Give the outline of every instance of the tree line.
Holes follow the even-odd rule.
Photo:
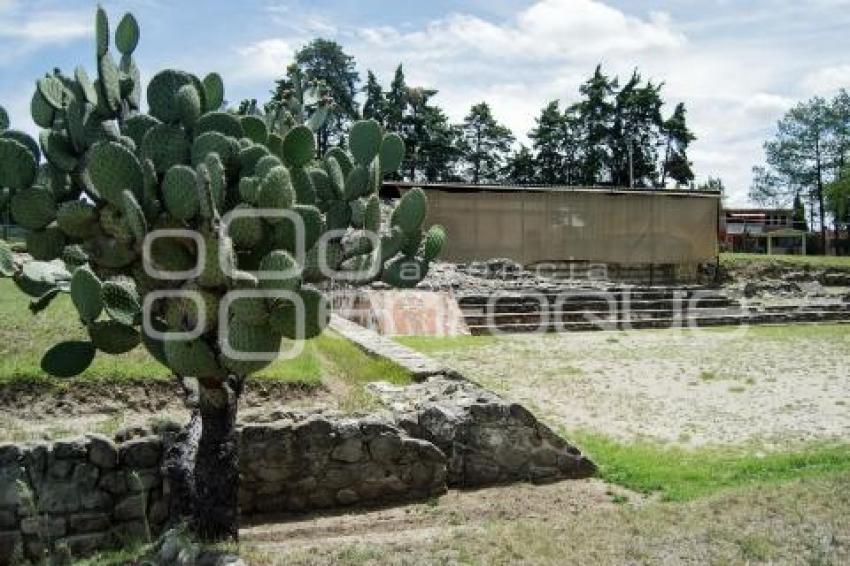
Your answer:
[[[532,147],[519,143],[511,130],[497,120],[486,100],[473,105],[460,123],[454,123],[434,100],[438,90],[409,84],[400,64],[387,88],[370,69],[363,86],[354,60],[337,42],[317,38],[296,52],[294,65],[286,73],[298,72],[309,81],[324,85],[333,101],[332,114],[317,136],[320,152],[341,141],[349,123],[360,118],[374,118],[389,130],[399,132],[405,141],[406,153],[399,179],[426,182],[445,182],[633,186],[638,187],[693,186],[694,175],[687,151],[695,137],[688,127],[686,105],[678,103],[668,117],[663,115],[662,83],[645,80],[637,70],[625,81],[605,73],[600,65],[579,90],[580,100],[563,108],[557,99],[544,106],[528,136]],[[292,80],[287,75],[276,81],[268,107],[283,103]],[[258,102],[242,101],[239,112],[251,112]]]
[[[815,97],[794,106],[778,122],[775,135],[764,144],[765,164],[753,167],[753,182],[749,193],[750,199],[765,206],[794,208],[796,223],[806,225],[805,210],[806,204],[809,212],[808,224],[813,229],[819,227],[821,238],[825,243],[830,220],[837,235],[850,225],[850,123],[850,93],[844,89],[832,98]]]

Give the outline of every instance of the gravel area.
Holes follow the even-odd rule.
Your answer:
[[[432,354],[449,366],[533,410],[537,416],[566,431],[581,429],[628,441],[644,439],[684,445],[756,443],[767,450],[782,449],[800,442],[816,440],[850,440],[850,326],[796,326],[737,329],[577,333],[502,337],[496,340],[482,340],[480,348],[470,344]]]

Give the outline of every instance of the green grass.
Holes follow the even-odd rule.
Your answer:
[[[421,336],[407,336],[393,338],[398,342],[413,349],[426,354],[430,353],[441,352],[488,346],[497,342],[499,338],[492,336],[480,336],[462,335],[460,336],[439,337]]]
[[[75,380],[60,381],[50,378],[40,369],[40,361],[44,352],[56,343],[70,339],[87,339],[85,330],[79,321],[69,296],[61,295],[45,310],[34,316],[27,308],[28,298],[8,280],[0,280],[0,361],[0,385],[14,383],[33,383],[45,386],[66,386]],[[410,383],[410,376],[402,368],[384,360],[372,358],[348,341],[329,332],[305,344],[303,351],[293,358],[279,360],[252,377],[265,381],[286,382],[307,386],[321,385],[323,376],[333,373],[349,383],[358,384],[380,380],[396,383]],[[165,381],[170,379],[170,372],[156,361],[141,346],[128,353],[115,356],[100,353],[88,370],[74,379],[89,382],[118,382]]]
[[[822,444],[809,446],[795,451],[757,455],[742,448],[723,448],[717,447],[694,449],[673,448],[647,442],[623,444],[600,435],[580,432],[568,435],[599,465],[601,477],[607,481],[644,493],[660,493],[663,499],[671,501],[688,501],[727,489],[752,485],[759,485],[850,472],[850,445]]]
[[[850,257],[846,256],[811,256],[789,255],[774,255],[770,256],[762,254],[728,253],[720,253],[720,260],[722,265],[730,267],[735,267],[751,263],[772,263],[791,266],[825,268],[829,267],[850,269]]]
[[[333,333],[326,333],[314,340],[315,346],[321,357],[332,364],[336,370],[337,374],[350,384],[364,384],[375,381],[386,381],[394,384],[405,385],[412,382],[410,374],[400,366],[390,361],[369,356],[348,340]]]

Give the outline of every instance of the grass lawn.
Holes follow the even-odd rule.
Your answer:
[[[86,331],[79,321],[69,295],[60,295],[47,309],[34,316],[27,308],[28,298],[16,288],[10,280],[0,280],[0,368],[0,385],[15,382],[38,382],[46,385],[63,383],[49,377],[40,369],[40,361],[44,352],[58,342],[70,339],[86,339]],[[332,374],[353,385],[361,386],[369,381],[386,380],[395,383],[409,383],[411,377],[401,368],[391,363],[368,356],[353,344],[330,331],[307,343],[299,355],[291,359],[278,361],[252,377],[258,379],[312,386],[319,386],[327,374]],[[106,381],[110,382],[162,380],[170,379],[168,370],[151,358],[143,347],[139,346],[131,352],[116,356],[99,353],[91,367],[76,379],[88,381]]]
[[[714,447],[691,450],[665,446],[650,442],[620,443],[598,434],[574,432],[566,436],[578,444],[600,467],[600,476],[607,481],[646,494],[658,493],[665,501],[687,501],[733,488],[782,482],[802,478],[826,477],[838,474],[850,475],[850,444],[815,444],[789,452],[781,452],[765,454],[742,447]]]
[[[845,268],[850,269],[850,256],[811,256],[789,255],[774,255],[735,253],[721,253],[720,258],[721,264],[727,267],[740,267],[748,264],[757,263],[772,263],[782,265],[817,268]]]

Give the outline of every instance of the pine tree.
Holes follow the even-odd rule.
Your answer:
[[[535,183],[539,175],[537,170],[539,163],[539,159],[535,159],[535,157],[527,146],[521,145],[519,149],[508,158],[504,171],[504,177],[514,183],[522,185],[529,185]]]
[[[386,95],[387,106],[386,117],[386,125],[389,130],[398,132],[402,126],[408,103],[409,90],[406,82],[402,65],[398,65],[394,77],[389,90]]]
[[[663,103],[660,96],[661,85],[655,85],[650,81],[643,85],[641,75],[635,70],[629,80],[614,96],[613,123],[609,131],[610,169],[610,181],[616,186],[651,186],[657,183],[657,150],[662,122],[660,110]]]
[[[369,70],[367,76],[367,82],[364,91],[366,99],[363,105],[362,116],[365,119],[375,119],[380,123],[385,125],[387,116],[387,101],[381,86],[373,72]]]
[[[482,102],[472,106],[469,113],[465,118],[461,126],[462,137],[461,142],[461,153],[467,168],[471,182],[475,184],[482,182],[492,182],[497,180],[503,168],[506,155],[509,151],[514,139],[510,130],[496,121],[487,102]]]
[[[320,154],[324,153],[332,143],[339,142],[341,134],[350,122],[358,118],[358,107],[356,100],[358,89],[359,77],[353,57],[347,55],[339,44],[331,40],[317,38],[296,52],[295,61],[309,82],[321,82],[328,86],[334,102],[334,110],[316,135]]]
[[[697,138],[687,127],[685,104],[679,103],[676,107],[671,117],[664,122],[662,130],[666,140],[665,158],[663,164],[661,185],[666,187],[666,181],[668,177],[672,179],[679,185],[686,185],[695,179],[687,154],[688,146]]]
[[[614,106],[612,98],[618,85],[617,79],[611,79],[602,72],[601,65],[595,68],[594,76],[580,87],[580,93],[584,98],[577,106],[578,118],[582,126],[582,159],[579,183],[587,185],[596,185],[606,181],[606,170],[609,166],[611,159],[611,152],[608,144],[614,117]]]
[[[535,167],[539,173],[539,181],[545,184],[557,184],[568,183],[564,152],[564,148],[566,144],[565,133],[565,115],[561,113],[558,101],[551,101],[542,111],[540,116],[536,120],[536,127],[529,133],[529,137],[533,142],[533,147],[536,152]],[[528,149],[523,147],[514,157],[518,157],[523,149]]]

